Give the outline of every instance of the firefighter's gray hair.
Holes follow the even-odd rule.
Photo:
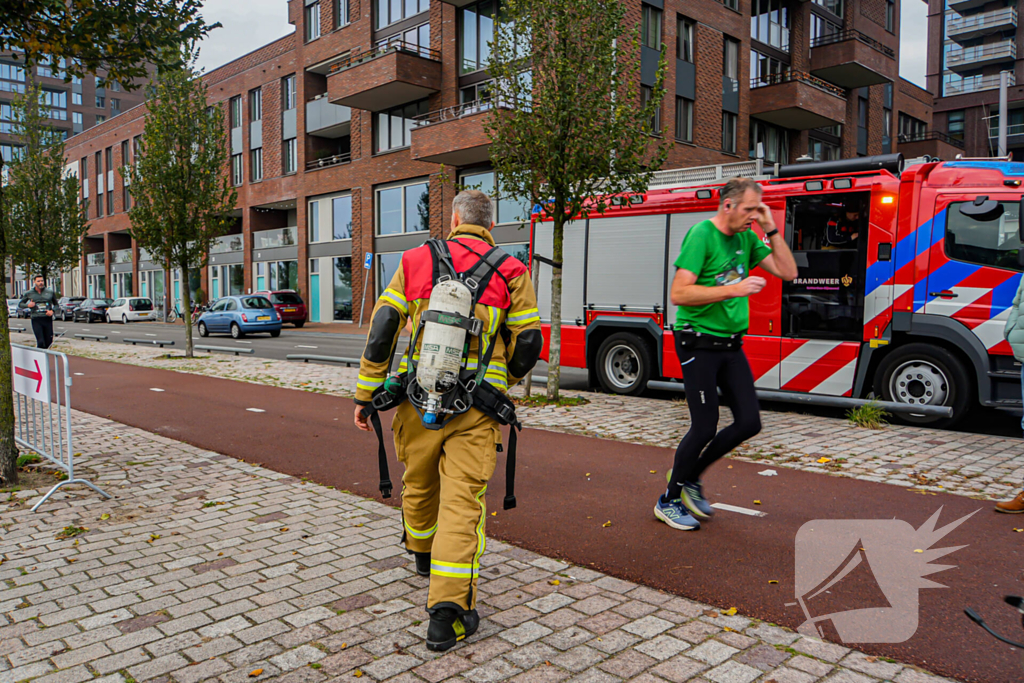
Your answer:
[[[453,201],[453,212],[459,215],[460,223],[477,225],[486,228],[490,228],[493,218],[493,205],[491,200],[484,192],[477,190],[466,190],[459,193]]]
[[[748,190],[754,190],[758,195],[762,194],[762,186],[750,178],[740,177],[734,177],[727,182],[720,192],[720,204],[724,204],[725,200],[732,199],[734,204],[743,197]]]

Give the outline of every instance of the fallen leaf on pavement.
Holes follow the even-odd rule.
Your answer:
[[[588,472],[589,473],[587,473],[584,475],[588,477],[592,474]]]
[[[255,669],[249,673],[249,677],[256,677],[260,676],[263,672],[263,670],[261,669]]]
[[[733,607],[725,611],[722,613],[728,616],[734,616],[737,612],[737,608]]]
[[[656,470],[650,470],[649,472],[653,474],[654,473],[656,473]]]
[[[702,615],[713,618],[717,618],[720,614],[716,611],[712,610],[705,610]]]
[[[102,520],[106,520],[110,519],[110,515],[106,513],[105,513],[100,516],[101,521]]]
[[[877,661],[877,657],[871,656],[870,656],[865,659],[869,663],[874,663]]]
[[[1016,532],[1020,532],[1024,531],[1024,529],[1017,528],[1013,528],[1013,531]]]
[[[755,500],[752,502],[756,505],[760,505],[761,503],[761,501],[759,500]]]
[[[549,584],[555,586],[556,586],[560,585],[560,581],[558,579],[555,579],[550,581],[549,580]]]
[[[290,529],[288,527],[284,527],[279,530],[281,532],[286,532]]]
[[[823,457],[820,458],[816,461],[820,464],[831,462],[831,458]]]
[[[357,669],[356,669],[353,674],[356,678],[360,678],[363,676],[363,672],[361,670]]]
[[[606,522],[601,526],[606,528],[611,526],[612,524],[612,522],[610,520]]]
[[[496,516],[497,514],[497,512],[493,512],[492,511],[491,516]]]
[[[732,465],[728,465],[727,467],[728,469],[732,469],[733,467]]]
[[[917,553],[922,553],[924,552],[923,549],[916,549],[912,552]]]
[[[778,584],[778,580],[768,580],[768,583],[771,584]]]

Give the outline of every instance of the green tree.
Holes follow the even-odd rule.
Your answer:
[[[186,328],[186,357],[193,357],[190,271],[205,266],[213,239],[225,234],[234,222],[230,215],[236,204],[236,193],[229,180],[229,157],[224,112],[221,106],[208,106],[206,84],[191,66],[165,71],[159,76],[147,105],[148,111],[137,162],[121,171],[130,179],[133,205],[129,212],[130,231],[140,247],[150,252],[155,258],[180,269]]]
[[[0,5],[0,51],[11,50],[22,53],[28,66],[41,60],[65,60],[66,77],[90,74],[102,69],[106,71],[108,80],[119,82],[129,89],[137,87],[135,80],[148,76],[146,62],[178,64],[181,59],[178,47],[182,42],[199,40],[219,24],[206,25],[199,13],[202,0],[1,0]],[[10,372],[0,372],[0,478],[7,484],[17,484],[17,450],[14,437],[13,387]],[[10,335],[7,318],[0,315],[0,368],[11,367]],[[8,263],[10,253],[6,230],[0,230],[0,262]],[[4,184],[0,181],[0,226],[7,226],[5,215],[8,204]],[[0,277],[0,300],[7,299],[6,284]],[[4,175],[3,161],[0,157],[0,176]]]
[[[32,274],[40,274],[48,280],[55,275],[78,264],[81,256],[82,240],[88,229],[85,207],[79,198],[79,184],[76,174],[66,173],[63,136],[50,126],[46,108],[40,102],[40,88],[31,85],[25,93],[15,98],[12,109],[15,122],[14,133],[23,144],[20,155],[8,167],[9,184],[5,191],[8,209],[4,212],[5,230],[10,247],[10,254],[16,261],[27,264]]]
[[[657,75],[648,99],[640,95],[640,34],[626,23],[626,3],[603,0],[506,0],[496,23],[488,69],[495,82],[490,95],[493,107],[484,124],[492,143],[490,152],[502,195],[527,199],[553,221],[553,261],[562,264],[564,228],[574,218],[604,211],[613,195],[645,192],[654,171],[664,163],[670,142],[659,139],[653,125],[664,94],[665,61],[663,48]],[[547,396],[554,401],[559,396],[562,270],[556,266],[551,281],[551,323]]]

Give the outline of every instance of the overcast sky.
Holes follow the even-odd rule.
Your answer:
[[[213,31],[201,46],[199,65],[209,71],[293,31],[294,27],[287,23],[287,0],[205,0],[204,17],[208,23],[221,22],[224,26]],[[926,4],[921,0],[902,0],[902,35],[900,75],[922,87],[925,86],[925,64],[927,48]]]

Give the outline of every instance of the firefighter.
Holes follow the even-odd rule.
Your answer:
[[[742,349],[742,338],[748,327],[749,313],[747,298],[763,289],[767,280],[750,273],[757,266],[788,282],[798,276],[795,260],[772,216],[771,210],[762,200],[762,186],[747,178],[733,178],[720,190],[720,204],[716,215],[691,227],[683,241],[671,290],[671,301],[678,306],[674,337],[676,351],[682,367],[686,399],[691,419],[691,427],[678,446],[666,493],[661,496],[653,509],[656,516],[674,529],[695,530],[701,527],[697,518],[711,518],[713,511],[704,496],[701,475],[712,463],[761,430],[759,408],[752,372]],[[719,388],[732,411],[735,422],[719,431]],[[751,228],[755,222],[760,226],[764,240]]]
[[[53,341],[53,320],[54,312],[58,305],[58,299],[52,290],[45,287],[45,278],[41,275],[36,275],[34,279],[34,287],[26,292],[19,302],[19,306],[27,306],[31,320],[37,348],[48,349]]]
[[[860,207],[858,202],[847,202],[844,206],[841,215],[831,218],[826,227],[826,244],[823,249],[846,249],[855,247],[860,232]]]
[[[447,241],[427,244],[405,252],[396,273],[376,303],[358,377],[354,423],[360,430],[369,431],[368,414],[378,405],[375,399],[402,376],[387,378],[399,332],[411,318],[414,337],[398,369],[402,373],[416,369],[422,352],[424,360],[430,353],[419,334],[424,315],[437,323],[453,316],[438,317],[428,306],[433,288],[445,280],[437,275],[444,262],[437,254],[442,248],[456,273],[466,273],[486,262],[500,264],[482,278],[468,319],[456,321],[468,328],[479,327],[478,336],[467,336],[460,377],[474,370],[489,386],[477,388],[469,411],[450,416],[440,429],[435,416],[414,404],[414,387],[407,387],[411,397],[398,403],[392,426],[398,459],[405,467],[402,484],[403,539],[407,550],[414,555],[418,574],[429,577],[427,647],[442,652],[477,630],[480,620],[475,608],[480,560],[485,548],[485,494],[502,440],[498,421],[484,412],[488,403],[512,405],[504,393],[533,369],[541,351],[542,337],[535,293],[526,265],[494,248],[492,202],[484,193],[472,190],[459,193],[454,200],[450,234]],[[514,463],[514,431],[510,432],[508,459]]]

